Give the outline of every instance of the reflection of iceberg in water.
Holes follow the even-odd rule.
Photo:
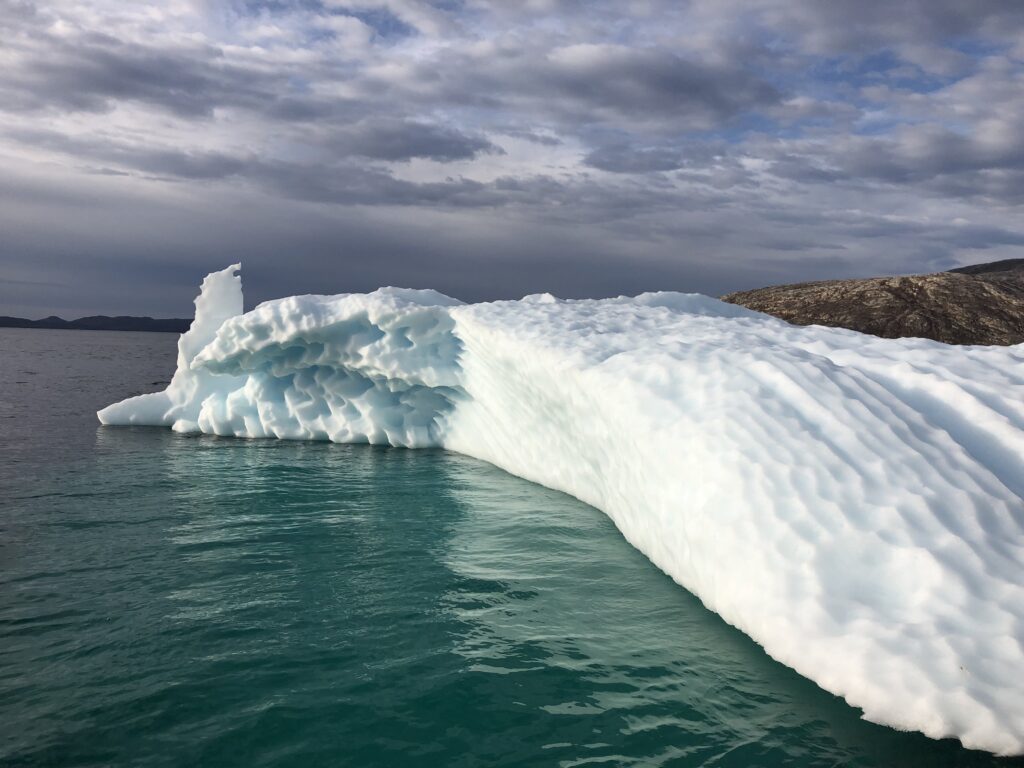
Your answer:
[[[718,614],[753,637],[771,656],[863,709],[867,719],[936,736],[954,735],[969,746],[1010,753],[1024,750],[1024,689],[1007,681],[1024,678],[1024,500],[1024,359],[1021,348],[954,348],[919,340],[883,340],[835,329],[801,328],[702,296],[663,293],[596,301],[561,301],[548,296],[468,306],[435,292],[387,289],[364,295],[294,297],[264,304],[241,315],[241,286],[233,268],[206,278],[192,330],[181,339],[178,373],[166,391],[110,405],[98,415],[107,424],[161,424],[186,432],[444,447],[486,460],[521,477],[567,492],[607,513],[628,541]]]
[[[949,745],[884,729],[861,720],[856,710],[766,657],[760,648],[724,623],[624,543],[608,517],[570,497],[535,486],[475,460],[459,459],[443,463],[450,494],[462,512],[448,527],[442,561],[459,579],[443,600],[448,611],[465,629],[453,636],[454,651],[464,658],[478,690],[493,688],[493,696],[513,696],[524,716],[543,714],[550,730],[550,761],[588,758],[619,764],[657,765],[688,756],[688,764],[749,749],[751,764],[792,761],[794,745],[814,743],[816,761],[840,765],[868,754],[884,763],[910,751],[923,762],[942,759]]]
[[[133,652],[126,664],[124,645],[103,643],[107,651],[89,662],[96,686],[124,697],[128,721],[149,716],[163,744],[205,731],[205,741],[254,750],[269,729],[298,749],[321,745],[312,763],[365,765],[566,765],[589,760],[618,765],[696,765],[731,759],[743,765],[848,765],[875,755],[874,764],[921,768],[955,764],[965,756],[958,746],[867,724],[853,709],[765,656],[755,644],[721,621],[629,547],[607,518],[589,506],[458,454],[290,441],[248,441],[182,436],[151,429],[100,430],[96,470],[88,477],[104,489],[120,527],[93,530],[91,560],[107,569],[81,575],[83,592],[104,598]],[[82,658],[69,657],[59,668],[70,696],[90,703],[97,688],[80,687]],[[138,685],[110,686],[110,670],[145,681],[147,700],[137,702]],[[225,738],[223,722],[210,714],[219,711],[236,724]]]

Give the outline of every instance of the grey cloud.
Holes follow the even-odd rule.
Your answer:
[[[951,198],[966,199],[977,198],[983,201],[991,201],[1010,206],[1021,206],[1024,202],[1024,171],[1016,170],[993,169],[978,172],[941,177],[930,182],[928,188],[938,194]]]
[[[772,159],[771,172],[778,176],[795,181],[805,183],[830,183],[844,180],[848,178],[845,174],[836,169],[823,167],[813,158],[788,154],[784,154]]]
[[[928,179],[938,176],[996,168],[1024,168],[1024,143],[1012,136],[1000,143],[982,142],[975,138],[946,130],[923,128],[907,128],[898,139],[866,139],[849,141],[843,165],[851,173],[901,183]]]
[[[34,94],[39,107],[58,107],[68,110],[104,111],[117,101],[138,101],[158,106],[183,117],[209,116],[217,105],[236,104],[257,95],[238,70],[223,70],[213,76],[217,69],[216,52],[207,49],[173,52],[148,49],[143,46],[123,43],[102,35],[94,35],[76,45],[54,40],[49,47],[48,56],[32,61],[14,82]]]
[[[980,35],[1010,40],[1024,28],[1024,6],[1015,0],[977,0],[967,3],[956,0],[905,0],[897,4],[887,0],[834,0],[827,2],[812,0],[797,0],[783,3],[734,4],[733,10],[761,10],[772,27],[815,53],[857,52],[863,54],[879,47],[915,43],[942,43]],[[707,4],[721,0],[701,0]]]
[[[769,107],[779,101],[780,93],[774,86],[738,66],[692,61],[662,49],[631,49],[623,46],[601,44],[536,49],[528,46],[468,53],[457,50],[411,69],[402,81],[369,79],[363,84],[367,91],[382,90],[396,97],[423,103],[440,102],[483,110],[500,110],[554,122],[574,132],[591,125],[631,126],[671,132],[705,128],[747,112]]]
[[[292,199],[311,202],[350,205],[392,205],[396,206],[441,205],[456,207],[476,207],[502,204],[503,197],[485,184],[462,179],[433,183],[416,183],[397,179],[385,170],[367,167],[344,161],[325,164],[314,164],[235,156],[214,152],[185,152],[173,150],[130,147],[106,141],[91,141],[42,130],[8,132],[6,136],[34,146],[42,146],[92,161],[118,164],[133,171],[185,181],[215,180],[238,177]],[[99,172],[110,174],[124,173],[116,169],[102,168]]]
[[[927,126],[912,126],[904,129],[894,136],[874,137],[841,137],[826,144],[795,143],[792,151],[785,151],[772,159],[771,172],[775,175],[805,184],[859,184],[871,182],[904,187],[914,187],[927,194],[954,197],[986,197],[1017,204],[1024,196],[1024,145],[1008,130],[1001,140],[982,140],[975,136],[954,133],[946,129]]]
[[[249,177],[258,183],[290,199],[311,202],[356,205],[481,207],[500,203],[500,199],[488,191],[488,187],[478,182],[462,179],[430,183],[416,183],[398,179],[384,171],[352,165],[338,165],[329,167],[273,162],[259,164],[249,169]]]
[[[36,3],[29,0],[5,0],[0,6],[0,28],[18,28],[27,21],[34,20],[40,15]]]
[[[634,120],[649,116],[669,117],[688,123],[726,119],[746,110],[775,103],[780,96],[774,87],[739,68],[699,64],[660,50],[630,50],[613,46],[592,48],[572,48],[560,51],[533,72],[536,86],[601,112],[606,111]]]
[[[667,148],[645,148],[637,149],[624,145],[612,145],[599,148],[589,153],[583,161],[588,165],[606,171],[618,173],[644,173],[675,170],[683,166],[683,162],[678,150]]]
[[[944,228],[941,239],[956,246],[964,248],[985,250],[1004,245],[1024,246],[1024,233],[1012,231],[999,227],[968,225]]]
[[[495,131],[500,134],[525,140],[535,144],[551,147],[562,145],[564,143],[562,139],[557,136],[519,128],[512,126],[505,126],[499,125],[495,127]]]
[[[927,245],[929,253],[935,252],[933,248],[985,250],[1007,245],[1016,246],[1024,245],[1024,231],[998,226],[967,222],[916,220],[862,212],[834,211],[826,215],[826,224],[837,233],[858,239],[876,240],[894,238],[912,238]],[[797,220],[806,223],[802,218]]]
[[[82,159],[117,164],[129,169],[163,177],[173,177],[186,180],[200,180],[221,179],[243,173],[254,161],[250,158],[238,157],[219,152],[170,150],[162,148],[129,146],[100,138],[85,139],[42,129],[8,130],[5,135],[9,138],[34,147],[42,147],[67,154]],[[99,169],[102,173],[113,174],[125,172],[110,168]]]
[[[269,119],[299,121],[360,114],[348,99],[317,99],[295,85],[296,73],[284,66],[274,69],[232,62],[217,45],[159,47],[146,43],[120,40],[106,33],[96,32],[58,37],[42,29],[33,30],[34,44],[0,80],[0,86],[11,96],[0,108],[10,111],[43,110],[105,112],[122,102],[149,105],[185,119],[209,119],[217,108],[232,107],[265,114]]]
[[[291,293],[371,290],[382,284],[435,288],[467,300],[512,297],[548,289],[562,296],[613,295],[670,287],[708,292],[723,291],[738,274],[753,280],[743,267],[705,264],[625,239],[596,228],[546,224],[504,212],[499,215],[467,211],[456,218],[423,210],[397,216],[394,211],[328,209],[244,194],[227,205],[220,194],[208,195],[198,188],[202,204],[198,214],[174,204],[154,208],[142,197],[99,198],[97,207],[79,210],[39,199],[35,217],[0,206],[0,226],[6,234],[0,244],[0,264],[29,256],[22,279],[37,281],[63,280],[70,269],[77,277],[66,292],[42,291],[21,294],[20,314],[121,312],[173,316],[189,313],[196,285],[208,269],[241,257],[248,304]],[[59,196],[68,194],[61,179],[55,178],[53,192]],[[47,216],[59,212],[61,227],[55,230]],[[128,238],[108,239],[111,232],[132,235]],[[6,308],[16,296],[0,296]],[[634,259],[622,260],[623,249],[633,253]]]
[[[481,153],[501,153],[501,150],[484,137],[467,134],[455,128],[406,120],[383,119],[365,121],[337,135],[332,144],[347,153],[380,160],[401,161],[417,158],[428,158],[440,162],[471,159]]]

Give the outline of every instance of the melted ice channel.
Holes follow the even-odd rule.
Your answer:
[[[717,613],[761,644],[768,654],[863,710],[868,720],[1009,755],[1024,749],[1024,347],[954,347],[922,340],[884,340],[843,330],[796,326],[700,295],[657,293],[618,299],[566,301],[546,295],[470,306],[433,291],[384,288],[370,294],[285,297],[243,314],[239,264],[205,278],[191,329],[180,338],[177,372],[166,391],[132,398],[98,412],[103,424],[144,424],[222,435],[444,447],[486,460],[518,476],[570,494],[608,513],[630,543]]]

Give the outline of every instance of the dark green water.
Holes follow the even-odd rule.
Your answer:
[[[862,722],[857,711],[771,660],[628,546],[603,514],[563,495],[526,483],[485,464],[453,454],[324,444],[181,437],[160,429],[98,427],[95,408],[169,378],[176,338],[166,335],[0,329],[0,764],[7,766],[848,766],[1022,765]]]

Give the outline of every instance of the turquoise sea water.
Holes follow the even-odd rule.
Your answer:
[[[0,766],[884,766],[1023,765],[860,721],[856,710],[767,658],[757,645],[716,617],[629,546],[603,514],[573,499],[527,483],[480,462],[446,452],[182,436],[152,428],[102,428],[94,421],[96,408],[128,395],[162,387],[175,363],[173,335],[4,329],[0,339]]]

